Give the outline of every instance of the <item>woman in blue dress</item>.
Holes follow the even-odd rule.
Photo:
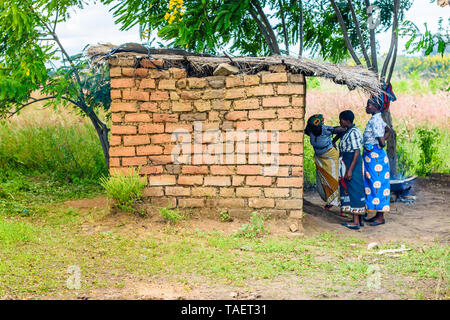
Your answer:
[[[377,226],[385,223],[384,214],[390,211],[390,173],[389,160],[384,149],[386,141],[390,134],[391,130],[383,120],[381,114],[381,110],[382,106],[379,100],[375,98],[372,98],[367,101],[366,112],[373,115],[368,122],[363,135],[364,147],[363,155],[364,163],[364,183],[367,212],[376,213],[374,217],[365,221],[369,221],[371,226]]]
[[[366,212],[365,203],[361,150],[363,143],[363,138],[359,129],[353,124],[354,118],[353,112],[349,110],[345,110],[339,114],[340,126],[347,129],[340,139],[339,146],[340,159],[339,157],[340,181],[341,213],[353,215],[353,222],[343,223],[345,227],[358,230],[363,225],[362,216]]]

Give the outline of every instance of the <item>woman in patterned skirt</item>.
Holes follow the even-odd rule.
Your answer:
[[[340,176],[341,213],[353,215],[353,222],[343,223],[344,226],[351,229],[358,229],[364,225],[361,217],[365,212],[365,201],[361,150],[363,139],[362,135],[359,129],[353,124],[354,118],[353,112],[349,110],[345,110],[339,114],[340,126],[347,129],[340,139],[339,146],[340,156],[339,160]]]
[[[366,112],[373,115],[367,124],[363,135],[364,145],[363,157],[364,161],[364,182],[367,212],[377,213],[374,217],[365,221],[369,221],[371,226],[377,226],[385,223],[384,213],[390,211],[390,173],[389,160],[384,149],[385,143],[390,134],[390,129],[383,120],[380,112],[382,105],[379,100],[374,97],[368,100],[366,108]]]

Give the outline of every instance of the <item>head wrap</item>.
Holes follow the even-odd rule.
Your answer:
[[[316,114],[314,115],[313,115],[309,118],[307,123],[312,126],[316,126],[316,127],[320,126],[324,124],[324,119],[322,114]]]
[[[373,95],[372,94],[370,98],[367,102],[375,106],[380,112],[384,112],[388,110],[390,105],[391,100],[392,101],[396,101],[396,97],[392,90],[392,86],[393,85],[389,84],[388,85],[384,85],[382,88],[383,92],[377,96]]]

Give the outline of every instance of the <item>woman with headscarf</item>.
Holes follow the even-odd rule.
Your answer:
[[[365,221],[369,221],[371,226],[377,226],[385,223],[384,213],[390,211],[390,173],[389,160],[384,149],[386,141],[390,134],[391,130],[383,120],[381,114],[381,110],[383,110],[383,102],[375,97],[373,97],[367,101],[366,112],[373,115],[368,122],[363,135],[363,141],[364,177],[364,183],[367,212],[377,213],[374,217]]]
[[[362,218],[366,210],[365,201],[362,163],[361,154],[361,148],[363,144],[363,137],[361,132],[354,124],[354,116],[353,112],[349,110],[345,110],[339,114],[340,126],[347,129],[340,139],[339,146],[340,157],[339,159],[341,206],[341,213],[345,214],[349,214],[353,216],[353,221],[342,223],[345,227],[357,230],[364,225]]]
[[[311,116],[308,120],[305,132],[310,138],[310,142],[313,147],[315,152],[314,157],[316,168],[316,187],[319,194],[326,203],[324,208],[327,210],[334,206],[339,206],[339,170],[338,161],[339,155],[337,149],[335,148],[331,138],[333,134],[339,133],[344,131],[343,128],[324,125],[324,119],[322,114],[316,114]]]

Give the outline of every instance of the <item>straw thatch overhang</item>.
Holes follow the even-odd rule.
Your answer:
[[[360,88],[369,93],[377,94],[381,92],[381,85],[375,73],[363,67],[338,65],[315,61],[305,58],[296,58],[291,56],[243,57],[214,56],[210,55],[192,53],[178,49],[147,49],[146,47],[136,44],[126,44],[121,46],[107,45],[90,46],[87,51],[87,56],[96,64],[104,62],[109,59],[114,58],[129,58],[133,57],[136,61],[147,58],[156,59],[163,59],[165,68],[174,67],[183,68],[187,70],[189,76],[196,77],[202,77],[211,76],[216,68],[219,64],[227,63],[236,67],[243,73],[250,74],[254,74],[266,70],[272,65],[285,65],[288,71],[292,73],[300,73],[306,76],[314,76],[328,78],[338,84],[345,85],[351,90],[356,88]]]

